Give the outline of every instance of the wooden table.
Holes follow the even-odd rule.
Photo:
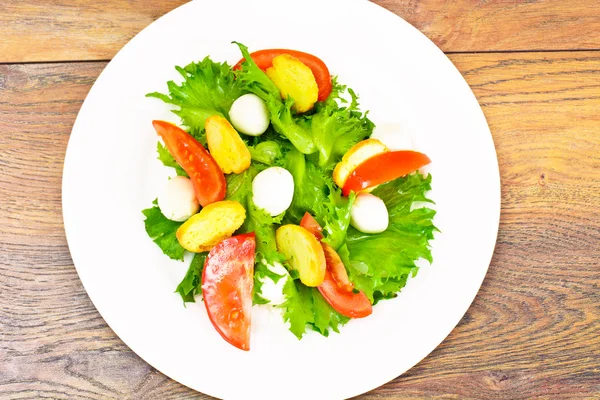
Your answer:
[[[379,0],[375,1],[414,24],[447,53],[474,90],[489,123],[497,149],[502,181],[502,214],[497,247],[487,277],[473,305],[448,338],[422,362],[397,379],[359,399],[447,398],[466,399],[600,399],[600,0]],[[61,216],[61,177],[65,150],[74,119],[92,83],[118,49],[147,24],[186,0],[0,0],[0,399],[46,398],[93,399],[156,399],[209,398],[172,381],[142,361],[116,337],[92,305],[74,269],[66,243]],[[477,216],[464,216],[473,225],[476,234]]]

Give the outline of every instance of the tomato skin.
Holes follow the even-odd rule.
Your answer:
[[[304,228],[314,235],[320,242],[325,256],[326,263],[326,267],[331,273],[333,278],[340,289],[347,292],[351,292],[355,287],[349,279],[344,265],[335,249],[328,244],[320,241],[324,238],[322,231],[322,227],[310,213],[306,212],[305,213],[299,225]]]
[[[329,269],[327,269],[325,276],[324,282],[318,286],[318,289],[325,299],[336,311],[345,316],[352,318],[362,318],[372,314],[372,306],[366,295],[361,290],[357,293],[345,291],[338,286]]]
[[[348,196],[352,190],[357,193],[363,190],[380,184],[385,183],[413,172],[430,163],[432,161],[425,154],[413,151],[394,151],[381,153],[366,160],[355,168],[346,181],[343,188],[343,195]]]
[[[226,194],[226,181],[223,172],[214,159],[203,146],[199,143],[189,134],[177,126],[165,121],[154,120],[152,123],[157,133],[163,140],[169,152],[188,175],[193,185],[197,200],[204,207],[212,203],[223,200]]]
[[[272,59],[283,54],[288,54],[298,59],[308,67],[310,68],[313,73],[319,89],[318,101],[323,101],[327,99],[332,89],[332,85],[330,73],[325,63],[317,57],[308,53],[287,49],[266,49],[251,53],[250,55],[259,68],[264,71],[272,66]],[[240,69],[242,63],[246,60],[243,58],[232,68],[235,70]]]
[[[354,288],[353,283],[349,279],[347,272],[343,263],[338,253],[331,246],[326,243],[322,243],[322,247],[325,255],[327,269],[330,271],[333,278],[337,286],[341,291],[348,292],[352,292]]]
[[[322,231],[323,229],[310,213],[306,212],[305,213],[300,223],[300,226],[306,229],[316,237],[319,241],[324,238]]]
[[[342,315],[352,318],[362,318],[372,314],[372,306],[367,296],[362,291],[354,292],[354,286],[348,277],[346,269],[337,252],[330,246],[326,243],[321,243],[324,251],[326,262],[326,268],[325,277],[323,283],[317,287],[319,291],[331,307]],[[311,232],[320,240],[323,236],[321,233],[322,229],[316,220],[307,212],[303,217],[300,225]]]
[[[227,342],[240,349],[246,351],[250,350],[250,335],[254,263],[256,246],[254,233],[250,233],[231,237],[222,241],[212,249],[206,259],[202,277],[202,291],[208,315],[214,327]]]
[[[339,288],[345,291],[351,292],[354,287],[348,276],[344,265],[335,249],[328,244],[321,241],[324,237],[322,233],[323,229],[310,213],[306,212],[305,213],[299,225],[304,228],[314,235],[320,243],[324,253],[326,262],[326,267],[331,273]]]

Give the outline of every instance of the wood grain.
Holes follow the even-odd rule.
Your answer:
[[[600,2],[596,0],[500,0],[493,1],[473,0],[452,1],[441,0],[374,0],[379,4],[407,20],[428,36],[443,50],[449,52],[586,49],[600,49]],[[186,0],[114,0],[102,2],[91,0],[3,0],[0,12],[0,62],[11,63],[40,61],[95,60],[110,60],[118,50],[137,33],[158,17],[186,2]]]
[[[359,399],[585,399],[600,398],[600,139],[600,52],[485,54],[452,55],[452,59],[465,76],[482,105],[495,140],[502,177],[502,219],[495,255],[480,293],[460,324],[432,354],[404,375]],[[209,399],[163,376],[131,352],[110,330],[90,302],[72,265],[63,231],[60,197],[62,165],[70,130],[83,99],[105,63],[0,65],[0,287],[0,399],[58,398],[79,399]]]
[[[411,0],[407,1],[387,0],[375,0],[374,2],[397,14],[412,24],[431,39],[445,52],[467,52],[555,50],[600,49],[600,2],[593,0],[466,0],[462,1],[434,0]]]

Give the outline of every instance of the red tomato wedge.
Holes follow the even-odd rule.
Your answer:
[[[299,225],[304,228],[314,235],[319,241],[324,237],[322,233],[322,228],[318,222],[314,218],[310,213],[306,212],[305,213]]]
[[[272,66],[272,59],[283,54],[288,54],[296,58],[310,68],[314,76],[319,89],[318,96],[318,101],[323,101],[327,99],[332,89],[331,77],[328,69],[325,63],[317,57],[308,53],[294,50],[284,49],[266,49],[251,53],[250,55],[259,68],[264,71],[268,68]],[[245,59],[243,57],[234,67],[235,70],[240,68]]]
[[[344,265],[339,255],[332,247],[325,243],[321,243],[323,247],[326,260],[326,270],[324,282],[318,286],[318,289],[325,299],[336,311],[345,316],[352,318],[360,318],[368,316],[372,313],[372,306],[366,295],[361,291],[354,293],[354,288],[352,283],[349,279]],[[311,232],[319,239],[323,238],[321,225],[307,212],[302,219],[300,225]]]
[[[432,162],[425,154],[413,151],[394,151],[392,152],[385,152],[374,156],[366,160],[356,167],[345,182],[343,189],[343,195],[348,196],[352,190],[357,193],[365,189],[390,181],[408,174]]]
[[[202,278],[202,291],[205,305],[210,319],[215,328],[227,342],[242,350],[248,351],[250,347],[250,335],[254,264],[255,258],[255,233],[250,233],[231,237],[220,242],[210,251],[205,262]]]
[[[327,269],[331,272],[332,276],[336,283],[339,289],[348,292],[352,292],[354,288],[353,283],[349,279],[347,272],[343,263],[338,253],[331,246],[326,243],[321,243],[322,245],[325,256]]]
[[[349,292],[339,288],[328,267],[326,271],[324,282],[318,286],[318,289],[325,299],[336,311],[345,316],[352,318],[362,318],[372,314],[372,306],[366,295],[361,291],[355,293],[351,291]]]
[[[338,254],[331,246],[326,243],[320,242],[324,237],[322,233],[322,228],[316,219],[315,220],[310,213],[306,212],[305,213],[299,225],[307,230],[319,240],[323,249],[326,261],[326,268],[331,271],[332,275],[340,289],[350,292],[354,287],[347,274],[345,267]]]
[[[186,132],[180,128],[170,123],[163,121],[156,120],[152,122],[155,129],[158,134],[163,140],[169,152],[188,175],[193,185],[196,197],[199,203],[204,207],[210,204],[224,199],[226,194],[226,181],[223,172],[214,159],[202,145]]]

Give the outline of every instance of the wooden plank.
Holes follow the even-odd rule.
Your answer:
[[[379,4],[404,18],[423,32],[446,52],[588,49],[600,49],[600,2],[596,0],[536,0],[532,1],[514,0],[493,1],[467,0],[448,1],[444,0],[412,1],[392,0],[374,0]],[[151,22],[187,0],[112,0],[104,3],[91,0],[75,0],[67,2],[60,0],[3,0],[0,15],[0,62],[60,61],[73,60],[109,60],[130,39]]]
[[[497,0],[493,1],[481,0],[412,0],[408,1],[392,0],[375,0],[374,2],[396,13],[412,24],[431,39],[445,52],[467,52],[544,50],[600,49],[600,3],[596,0]]]
[[[103,60],[110,59],[136,34],[156,19],[175,8],[187,2],[186,0],[114,0],[101,2],[92,0],[46,0],[41,2],[36,0],[3,0],[0,11],[0,62],[23,62],[85,60]]]
[[[360,398],[365,399],[445,398],[473,399],[600,398],[600,212],[600,113],[600,52],[537,54],[479,54],[455,55],[451,58],[466,77],[482,105],[495,139],[502,179],[502,212],[500,232],[494,259],[478,297],[457,328],[431,355],[398,379]],[[0,65],[0,280],[0,398],[37,398],[41,397],[101,399],[140,398],[155,399],[208,398],[170,380],[139,359],[111,332],[90,302],[72,266],[62,226],[60,188],[63,159],[72,123],[86,94],[105,63]]]

